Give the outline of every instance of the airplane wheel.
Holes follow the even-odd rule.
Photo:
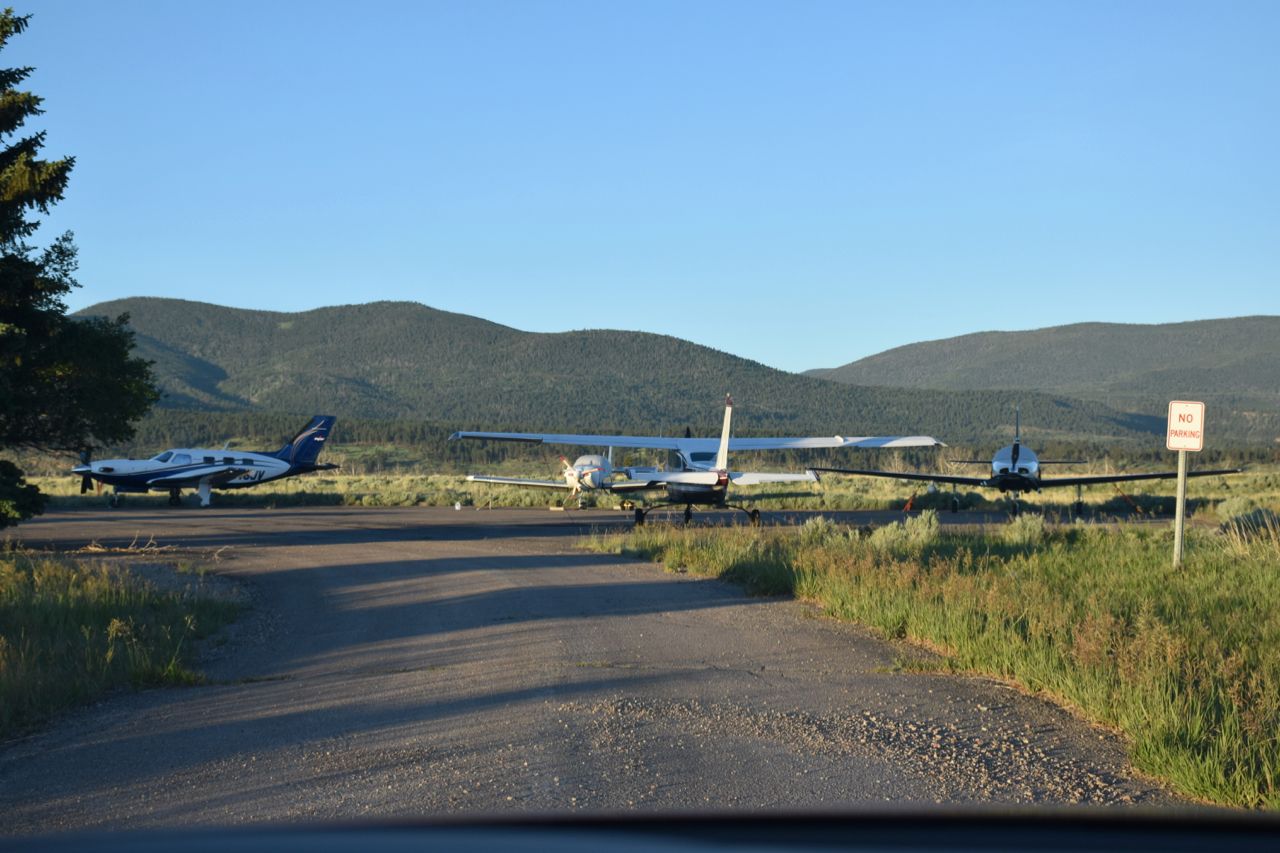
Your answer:
[[[1074,504],[1074,509],[1076,517],[1082,517],[1084,514],[1084,505],[1082,501],[1079,501]]]
[[[686,506],[684,513],[684,523],[687,525],[691,523],[693,518],[693,512],[691,506]]]
[[[114,508],[118,508],[120,504],[120,499],[119,495],[113,494],[108,499],[108,503],[109,507]]]
[[[754,527],[759,527],[761,523],[760,511],[754,508],[749,512],[750,524]]]
[[[637,527],[642,527],[645,523],[645,514],[643,510],[639,508],[635,508],[634,513],[634,525]]]
[[[951,511],[953,514],[959,512],[960,508],[960,503],[958,498],[953,498],[951,502]]]

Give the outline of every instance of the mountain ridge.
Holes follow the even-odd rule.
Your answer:
[[[385,419],[419,418],[466,428],[567,430],[677,430],[691,424],[714,433],[721,394],[731,390],[738,403],[743,434],[794,431],[848,434],[932,434],[949,441],[986,440],[1010,431],[1013,405],[1021,404],[1028,433],[1063,434],[1145,441],[1162,427],[1162,414],[1121,412],[1095,401],[1016,390],[943,391],[854,386],[783,371],[674,337],[643,332],[584,330],[550,333],[526,332],[472,316],[441,311],[416,302],[377,302],[289,312],[261,311],[155,297],[140,297],[100,303],[81,310],[80,315],[130,314],[140,354],[153,361],[169,409],[311,413],[322,410],[342,416]]]
[[[805,371],[805,375],[853,384],[959,391],[994,387],[1041,392],[1103,402],[1124,410],[1159,411],[1172,398],[1204,400],[1219,412],[1241,419],[1280,424],[1280,315],[1247,315],[1239,317],[1160,324],[1080,323],[1018,331],[981,332],[901,346],[837,367]]]

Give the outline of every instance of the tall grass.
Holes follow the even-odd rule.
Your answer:
[[[58,711],[89,700],[111,687],[190,683],[199,679],[188,667],[193,641],[233,619],[238,606],[216,598],[160,591],[121,568],[98,563],[35,556],[20,552],[0,553],[0,738],[27,729]]]
[[[738,579],[756,592],[788,592],[819,603],[830,615],[872,626],[888,637],[919,640],[946,653],[942,667],[1004,678],[1059,701],[1126,734],[1134,764],[1191,796],[1236,806],[1280,808],[1280,529],[1273,524],[1218,532],[1192,531],[1183,568],[1171,568],[1171,531],[1161,528],[1049,527],[1026,517],[994,533],[944,533],[916,519],[865,535],[816,519],[798,530],[676,529],[654,525],[627,535],[591,538],[588,547],[649,558],[693,572]]]

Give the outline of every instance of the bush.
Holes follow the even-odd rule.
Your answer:
[[[1043,515],[1023,514],[1012,519],[1004,528],[1002,532],[1003,539],[1008,544],[1023,548],[1032,549],[1039,546],[1044,541],[1046,533],[1045,521]]]
[[[917,516],[876,529],[869,538],[868,542],[875,551],[896,556],[918,556],[927,548],[937,544],[940,534],[937,512],[933,510],[927,510]]]
[[[43,512],[47,500],[36,486],[28,484],[21,469],[9,461],[0,460],[0,528],[11,526]]]

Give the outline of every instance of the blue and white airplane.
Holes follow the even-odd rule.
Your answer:
[[[202,507],[210,506],[212,489],[236,489],[307,472],[335,469],[338,465],[315,462],[336,420],[336,416],[318,415],[278,451],[251,452],[225,449],[177,448],[167,450],[148,460],[116,459],[93,462],[83,457],[83,463],[73,468],[72,473],[82,475],[81,494],[88,492],[92,480],[113,487],[111,506],[118,506],[121,493],[143,493],[154,490],[169,491],[169,505],[179,505],[181,489],[196,489]]]
[[[519,433],[461,431],[453,434],[450,439],[473,439],[606,447],[661,449],[672,451],[674,464],[664,471],[651,468],[612,468],[609,457],[595,454],[580,457],[571,465],[566,460],[562,480],[537,480],[479,475],[467,476],[469,481],[555,489],[570,489],[575,495],[586,489],[623,493],[665,489],[667,501],[635,510],[635,524],[643,525],[647,512],[665,506],[683,506],[686,524],[691,520],[693,505],[738,509],[748,514],[753,525],[759,525],[759,511],[729,502],[730,486],[817,481],[815,473],[770,473],[730,471],[728,464],[729,451],[796,449],[917,447],[942,444],[931,436],[834,436],[731,438],[732,399],[726,396],[721,438],[714,438],[573,434]],[[614,474],[623,474],[627,480],[613,481]]]

